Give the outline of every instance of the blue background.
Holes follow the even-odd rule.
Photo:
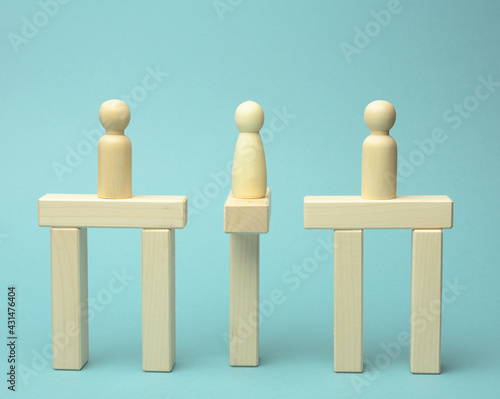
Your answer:
[[[0,397],[119,397],[123,398],[234,397],[488,397],[499,396],[499,342],[498,233],[500,92],[498,83],[484,85],[484,81],[500,82],[500,59],[498,51],[500,3],[493,1],[407,1],[394,5],[384,0],[358,2],[213,0],[156,2],[106,1],[74,1],[56,6],[51,0],[17,2],[2,0],[0,12],[0,176],[0,295],[6,308],[7,285],[17,285],[18,307],[18,378],[16,394],[7,391],[7,346],[0,344]],[[141,372],[141,306],[140,229],[89,229],[89,297],[94,300],[90,329],[90,360],[81,372],[55,371],[51,368],[50,258],[49,229],[37,227],[37,199],[47,193],[96,193],[98,152],[94,141],[103,133],[97,117],[101,103],[112,98],[125,99],[133,116],[126,132],[133,144],[133,190],[135,194],[188,195],[190,210],[188,226],[177,232],[177,361],[172,374]],[[410,374],[408,346],[401,348],[386,365],[380,355],[409,329],[410,299],[410,230],[365,231],[364,326],[365,374],[334,374],[333,369],[333,254],[313,258],[322,241],[331,242],[333,231],[303,229],[303,196],[308,195],[356,195],[360,194],[361,145],[368,132],[363,120],[364,106],[378,98],[393,102],[398,118],[391,133],[399,146],[399,195],[446,194],[456,202],[454,228],[444,232],[444,304],[442,328],[442,374],[435,377]],[[268,171],[268,184],[273,192],[270,234],[261,237],[261,301],[269,300],[274,289],[281,291],[285,299],[261,316],[259,368],[230,368],[226,341],[229,319],[229,237],[223,233],[223,205],[230,188],[226,167],[232,158],[237,135],[233,114],[239,103],[250,99],[261,103],[266,115],[264,138]],[[119,293],[110,295],[109,287],[123,272],[126,276]],[[291,273],[305,264],[308,271],[290,283]],[[277,120],[279,112],[288,114],[284,123]],[[0,335],[7,337],[5,320]]]

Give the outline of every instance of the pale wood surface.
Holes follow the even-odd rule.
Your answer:
[[[267,187],[267,176],[265,156],[263,144],[259,132],[262,127],[264,120],[264,114],[260,105],[252,101],[246,101],[237,108],[235,115],[235,122],[239,132],[234,154],[232,176],[232,193],[235,198],[261,198],[265,196]]]
[[[224,206],[224,231],[227,233],[244,232],[265,233],[269,232],[271,190],[268,188],[264,198],[254,199],[242,199],[236,198],[230,193]]]
[[[412,244],[412,271],[411,306],[411,332],[410,355],[410,365],[412,373],[438,374],[441,370],[440,360],[441,344],[441,317],[442,277],[442,229],[434,230],[414,230]]]
[[[161,229],[143,229],[142,234],[142,331],[143,353],[143,371],[171,372],[175,361],[175,239],[175,230]]]
[[[99,198],[95,195],[87,194],[47,194],[38,200],[38,222],[40,226],[75,227],[119,227],[142,228],[184,228],[187,222],[187,198],[183,196],[134,196],[128,199],[116,199],[112,200]]]
[[[128,107],[122,100],[108,100],[102,104],[99,113],[99,118],[106,131],[105,135],[100,138],[98,145],[98,180],[97,195],[100,198],[111,199],[122,199],[132,197],[132,149],[130,139],[123,133],[130,120],[130,112]]]
[[[259,358],[259,282],[259,234],[253,233],[232,233],[230,237],[230,366],[257,366]]]
[[[76,228],[51,228],[51,266],[52,320],[53,354],[53,369],[80,370],[88,360],[89,354],[88,318],[87,310],[88,306],[87,240],[87,230]]]
[[[417,228],[421,229],[434,228],[451,228],[453,223],[453,201],[446,196],[400,196],[391,200],[369,200],[363,199],[359,196],[305,196],[304,201],[304,228],[362,229],[377,228],[406,228],[410,229]]]
[[[363,372],[363,230],[335,230],[334,235],[334,372]]]
[[[387,101],[378,100],[371,103],[366,107],[364,115],[365,122],[370,130],[371,134],[364,140],[362,148],[362,175],[361,194],[362,198],[376,200],[392,199],[396,198],[397,171],[397,146],[396,142],[389,134],[389,130],[393,127],[396,117],[396,113],[394,107]]]

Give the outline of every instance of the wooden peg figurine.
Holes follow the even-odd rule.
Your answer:
[[[234,156],[232,178],[232,193],[235,198],[244,198],[248,199],[265,197],[267,189],[267,177],[265,157],[263,145],[259,132],[263,125],[264,121],[264,113],[260,105],[252,101],[246,101],[237,108],[235,115],[235,122],[238,129],[240,131],[236,145]]]
[[[361,197],[365,199],[380,200],[396,198],[397,170],[397,145],[395,141],[389,134],[389,130],[393,127],[396,117],[396,113],[393,105],[386,101],[379,100],[371,103],[366,107],[364,114],[364,121],[372,133],[365,139],[362,149],[362,182]]]
[[[105,199],[124,199],[132,197],[132,169],[131,143],[129,139],[123,132],[128,125],[130,120],[130,112],[127,104],[119,100],[108,100],[102,104],[99,113],[99,118],[102,125],[107,133],[99,140],[98,147],[98,184],[97,197]]]

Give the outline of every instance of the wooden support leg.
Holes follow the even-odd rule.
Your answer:
[[[51,228],[51,276],[52,298],[52,329],[53,351],[53,369],[79,370],[88,362],[89,352],[88,321],[88,282],[87,259],[87,230],[83,228]]]
[[[143,371],[171,372],[175,361],[175,234],[175,230],[163,229],[142,229],[142,333],[143,355]]]
[[[441,370],[440,363],[441,337],[441,308],[442,286],[442,229],[421,230],[413,230],[412,245],[412,277],[411,300],[411,330],[410,365],[412,373],[439,374]]]
[[[363,372],[363,230],[334,230],[334,372]]]
[[[230,366],[258,366],[259,324],[259,233],[231,233],[230,238]]]

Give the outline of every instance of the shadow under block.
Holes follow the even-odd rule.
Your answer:
[[[412,373],[439,374],[441,370],[440,362],[441,340],[442,260],[442,254],[443,234],[441,229],[433,230],[413,230],[412,237],[412,276],[411,299],[411,318],[410,367]]]
[[[142,321],[143,371],[149,371],[171,372],[175,361],[175,230],[161,229],[143,229],[142,234]]]
[[[236,198],[230,193],[224,206],[224,231],[227,233],[266,233],[269,231],[271,191],[268,187],[265,197],[257,199],[242,199]]]
[[[363,372],[363,230],[334,230],[334,372]]]
[[[87,230],[83,228],[51,228],[51,277],[52,311],[53,369],[80,370],[88,360],[89,354],[88,315],[88,283],[87,260]]]
[[[314,229],[330,228],[339,229],[381,229],[385,228],[408,229],[434,229],[451,228],[453,223],[453,202],[448,196],[399,196],[394,199],[386,200],[369,200],[363,199],[359,196],[305,196],[304,201],[304,227]]]
[[[257,366],[259,357],[258,345],[259,341],[259,233],[232,233],[230,237],[230,366]]]
[[[100,199],[97,195],[77,194],[47,194],[38,200],[38,226],[65,227],[105,227],[128,228],[148,228],[169,229],[184,228],[187,222],[187,198],[183,196],[136,196],[126,199]]]

